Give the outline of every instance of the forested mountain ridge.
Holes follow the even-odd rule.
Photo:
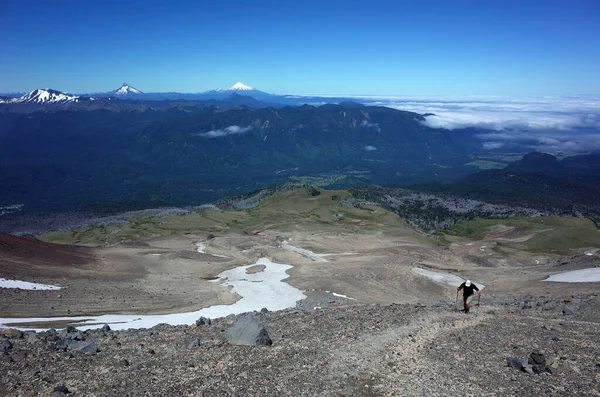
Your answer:
[[[337,172],[366,183],[393,182],[396,178],[426,176],[443,177],[454,172],[468,161],[468,149],[454,140],[451,131],[426,127],[420,114],[386,108],[343,103],[335,105],[250,109],[246,107],[177,106],[166,109],[138,109],[121,111],[97,110],[92,111],[74,110],[0,114],[0,182],[3,187],[0,197],[0,205],[24,204],[24,210],[64,210],[95,203],[122,201],[162,201],[174,204],[195,204],[297,178],[319,174]]]

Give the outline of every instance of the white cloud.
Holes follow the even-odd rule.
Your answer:
[[[419,97],[397,96],[392,97],[372,96],[354,97],[365,104],[384,106],[426,115],[424,124],[433,128],[457,129],[471,127],[495,131],[496,132],[482,133],[477,136],[482,142],[482,147],[490,150],[509,147],[549,152],[565,151],[586,152],[593,150],[600,150],[600,97],[535,97],[515,99],[492,96],[450,97]]]
[[[573,128],[581,128],[600,129],[600,97],[545,97],[514,99],[493,96],[451,97],[415,97],[399,96],[389,97],[364,96],[355,98],[366,104],[385,106],[422,114],[433,113],[426,117],[425,124],[431,127],[453,129],[468,127],[474,127],[499,130],[522,128],[535,129],[569,130]]]
[[[379,132],[381,132],[380,128],[378,123],[374,123],[367,120],[363,120],[361,123],[361,125],[367,128],[372,128],[378,131]]]
[[[367,151],[373,151],[377,150],[377,148],[373,146],[369,145],[368,145],[363,148]]]
[[[546,130],[541,131],[508,131],[493,133],[487,133],[477,134],[476,137],[483,141],[483,147],[487,149],[495,149],[503,147],[516,147],[525,148],[538,151],[553,153],[561,151],[567,151],[587,153],[593,150],[600,150],[600,131],[589,132]]]
[[[242,134],[247,132],[251,130],[253,126],[241,127],[237,125],[233,125],[225,128],[224,129],[212,130],[205,133],[198,133],[194,135],[199,136],[210,138],[214,138],[237,134]]]

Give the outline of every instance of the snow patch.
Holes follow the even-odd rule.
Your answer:
[[[312,251],[290,245],[285,239],[280,246],[281,248],[295,252],[315,262],[329,262],[325,259],[322,257],[327,254],[317,254]]]
[[[142,92],[124,82],[120,88],[112,92],[115,94],[118,95],[137,94],[142,94]]]
[[[191,325],[201,316],[214,319],[224,317],[229,315],[255,311],[264,308],[273,311],[295,307],[296,301],[307,298],[302,291],[282,281],[290,276],[285,272],[294,266],[272,262],[267,258],[260,258],[256,263],[239,267],[219,273],[219,279],[214,281],[224,286],[232,286],[231,292],[242,297],[232,305],[216,305],[193,312],[158,315],[110,315],[79,317],[18,318],[0,318],[0,328],[5,327],[10,324],[56,321],[82,321],[76,327],[81,330],[98,328],[104,324],[109,324],[112,330],[121,330],[131,328],[149,328],[161,323],[175,325],[186,324]],[[247,269],[256,265],[265,265],[264,271],[252,274],[245,273]],[[35,327],[28,327],[25,329],[38,329]]]
[[[582,282],[600,282],[600,268],[590,268],[584,269],[571,271],[555,274],[550,276],[544,281],[557,282],[575,283]]]
[[[50,89],[36,89],[23,96],[19,98],[14,99],[9,102],[14,103],[48,103],[69,102],[78,101],[80,97],[73,95],[69,95],[62,92]]]
[[[201,253],[217,257],[228,258],[230,258],[229,257],[221,255],[215,254],[206,253],[205,251],[206,247],[204,243],[198,242],[197,244],[196,242],[197,252],[200,253]]]
[[[356,300],[355,298],[351,298],[345,295],[336,293],[334,292],[332,292],[332,295],[336,297],[339,297],[351,300]]]
[[[466,280],[458,276],[447,273],[429,271],[424,269],[415,267],[411,269],[415,273],[423,276],[440,283],[456,287],[460,286]],[[482,291],[485,287],[484,285],[478,282],[472,281]]]
[[[9,280],[4,278],[0,278],[0,288],[8,288],[28,290],[60,290],[62,287],[58,286],[46,284],[42,284],[23,281],[17,280]]]
[[[255,89],[251,87],[243,84],[244,83],[238,82],[228,89],[230,90],[233,91],[250,91]]]

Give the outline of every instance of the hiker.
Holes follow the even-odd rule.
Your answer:
[[[477,291],[477,295],[481,295],[480,294],[479,288],[473,283],[468,279],[457,288],[457,292],[463,289],[463,293],[464,313],[468,313],[471,306],[471,301],[474,296],[474,291]]]

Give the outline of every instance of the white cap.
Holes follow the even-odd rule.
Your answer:
[[[468,287],[471,285],[471,281],[469,280],[468,279],[465,283],[465,286]]]

